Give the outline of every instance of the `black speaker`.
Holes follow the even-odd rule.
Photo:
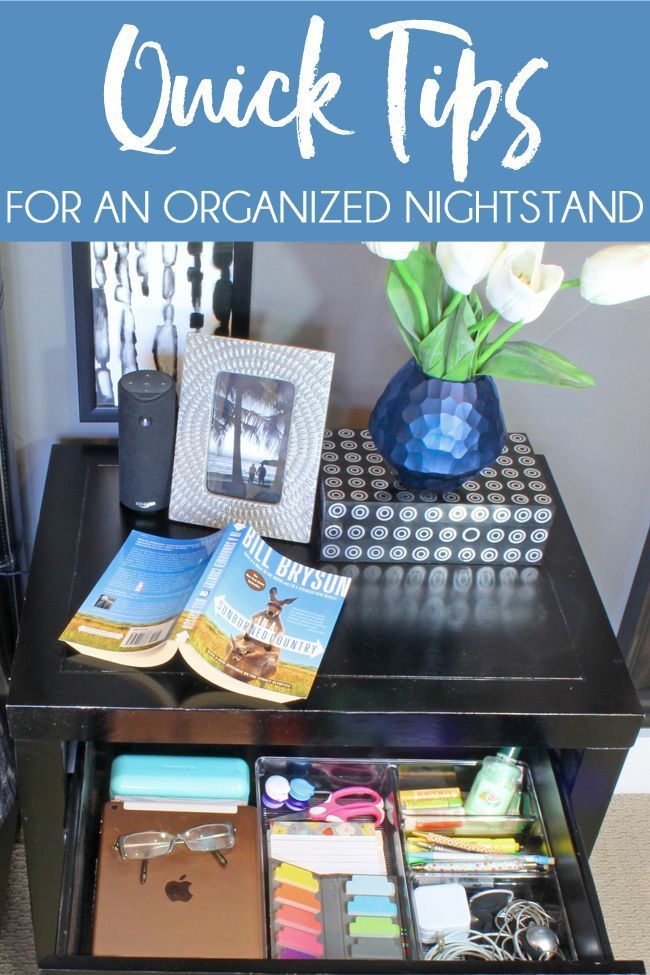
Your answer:
[[[156,512],[167,508],[169,504],[173,461],[176,419],[176,394],[174,381],[166,373],[150,370],[139,370],[123,375],[118,384],[119,457],[119,486],[121,503],[127,507],[140,512]]]

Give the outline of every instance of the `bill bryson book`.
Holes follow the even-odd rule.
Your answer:
[[[136,667],[152,667],[168,662],[177,651],[198,674],[222,688],[282,703],[308,696],[350,585],[350,578],[302,565],[273,550],[250,525],[232,524],[212,536],[191,540],[168,539],[133,531],[60,637],[81,654]]]

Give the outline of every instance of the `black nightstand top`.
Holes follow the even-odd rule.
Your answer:
[[[36,542],[8,706],[14,738],[101,739],[116,741],[286,745],[308,742],[341,747],[489,746],[505,742],[552,747],[629,747],[642,721],[641,709],[598,594],[561,500],[543,565],[533,567],[425,566],[353,566],[351,591],[308,701],[279,706],[212,688],[176,659],[161,669],[141,670],[107,664],[76,654],[57,638],[132,528],[180,537],[207,534],[209,530],[168,522],[165,516],[140,516],[119,506],[117,452],[113,446],[67,444],[54,446]],[[308,546],[277,544],[279,548],[302,562],[315,562]]]

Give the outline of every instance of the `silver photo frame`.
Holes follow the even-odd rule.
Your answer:
[[[177,431],[169,515],[172,520],[218,528],[230,522],[248,522],[263,536],[305,543],[310,539],[323,436],[334,362],[333,353],[254,341],[196,335],[187,338]]]

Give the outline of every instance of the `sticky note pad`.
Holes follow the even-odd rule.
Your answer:
[[[397,914],[397,904],[387,896],[374,896],[360,895],[353,898],[349,903],[347,907],[347,913],[351,915],[381,916],[386,917],[395,917]]]
[[[298,909],[292,906],[284,905],[275,913],[274,919],[276,923],[285,926],[294,928],[319,936],[323,930],[323,926],[313,913]]]
[[[372,938],[397,938],[401,935],[399,926],[388,918],[382,917],[376,917],[360,916],[351,922],[349,929],[349,933],[351,937],[361,938],[365,937]]]
[[[319,883],[316,877],[309,870],[286,863],[281,863],[274,869],[274,879],[279,882],[285,882],[293,886],[315,893],[319,890]]]
[[[394,896],[395,892],[395,885],[385,877],[373,875],[358,875],[352,875],[351,880],[347,881],[345,891],[348,896],[363,895],[390,896]]]
[[[280,947],[285,948],[294,949],[312,957],[322,957],[324,953],[324,947],[313,934],[306,933],[293,928],[284,927],[278,933],[276,937],[276,942]]]
[[[289,905],[314,914],[320,913],[321,909],[321,904],[311,891],[286,884],[282,884],[275,889],[273,896],[276,903]]]

